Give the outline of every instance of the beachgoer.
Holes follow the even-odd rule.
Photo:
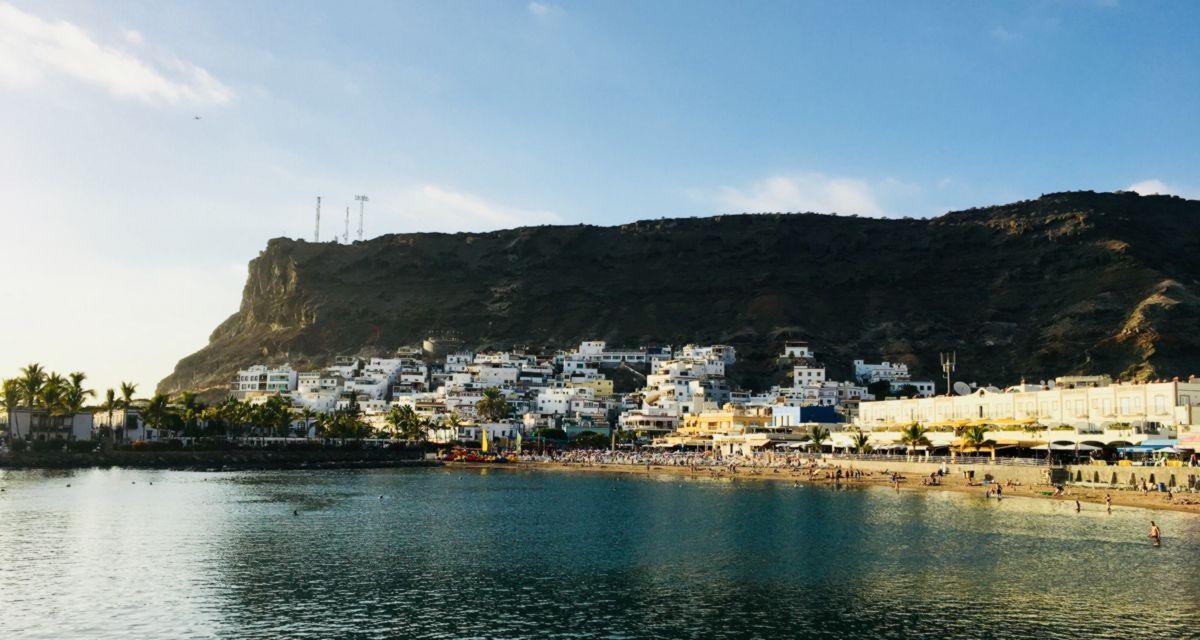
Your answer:
[[[1076,499],[1075,502],[1075,511],[1080,513],[1081,509],[1081,505],[1078,499]]]
[[[1151,521],[1150,533],[1149,536],[1152,541],[1153,546],[1160,546],[1161,542],[1161,531],[1154,521]]]
[[[1106,494],[1105,499],[1106,509],[1109,514],[1112,510],[1112,502],[1110,494]]]

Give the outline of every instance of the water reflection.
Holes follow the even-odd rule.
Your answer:
[[[631,638],[880,637],[1186,637],[1200,622],[1196,554],[1200,549],[1200,517],[1126,509],[1075,513],[1054,502],[1009,497],[1000,503],[969,494],[799,487],[790,484],[499,470],[406,470],[213,473],[111,471],[0,473],[1,592],[6,600],[0,637],[285,637],[294,638],[627,637]],[[1152,516],[1168,535],[1163,548],[1151,549],[1144,533]]]

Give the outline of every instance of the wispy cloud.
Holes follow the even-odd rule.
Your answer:
[[[563,12],[562,8],[557,5],[544,2],[534,1],[527,4],[527,9],[530,13],[539,18],[547,18],[559,14]]]
[[[67,77],[102,89],[115,96],[157,104],[221,105],[233,100],[233,91],[200,67],[169,54],[139,56],[124,50],[97,42],[91,35],[70,22],[46,20],[0,1],[0,84],[18,88],[30,88],[53,76]],[[139,32],[127,29],[122,36],[126,44],[136,47],[141,45],[143,38]]]
[[[730,211],[743,212],[810,212],[858,214],[872,216],[883,216],[885,212],[878,199],[878,188],[863,179],[833,176],[811,172],[771,176],[745,187],[721,186],[713,193],[693,193],[698,198],[711,201],[717,206]]]
[[[1171,185],[1169,185],[1158,179],[1148,179],[1132,184],[1123,190],[1135,192],[1141,195],[1174,195],[1190,199],[1200,199],[1200,192]]]
[[[444,232],[483,231],[533,225],[562,223],[562,218],[556,212],[540,209],[534,209],[502,204],[474,194],[435,184],[422,184],[404,188],[380,198],[372,198],[372,208],[383,213],[376,214],[384,218],[378,232],[415,231],[440,231]]]

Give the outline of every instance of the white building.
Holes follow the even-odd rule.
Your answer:
[[[825,384],[826,379],[825,367],[813,362],[807,362],[802,364],[796,365],[793,369],[793,386],[800,387]]]
[[[855,379],[864,384],[868,384],[879,381],[908,380],[909,374],[907,365],[900,363],[883,362],[875,364],[867,363],[863,360],[859,359],[853,361]]]
[[[795,340],[785,342],[783,357],[797,359],[803,359],[812,358],[813,354],[807,341]]]
[[[864,427],[882,427],[916,422],[923,425],[947,425],[970,422],[1011,424],[1034,423],[1049,427],[1066,427],[1085,432],[1097,433],[1109,430],[1130,430],[1142,433],[1161,433],[1173,437],[1180,425],[1197,424],[1200,414],[1200,379],[1185,382],[1125,383],[1096,386],[1066,387],[1008,392],[982,388],[968,395],[864,402],[860,404],[857,423]]]
[[[52,416],[40,409],[16,408],[8,414],[8,431],[13,437],[37,440],[88,440],[92,437],[94,421],[93,414],[84,412],[61,416]]]
[[[287,393],[296,389],[298,381],[298,373],[288,365],[273,368],[262,365],[255,365],[243,370],[239,370],[234,380],[231,384],[231,390],[240,400],[255,392],[268,393]]]

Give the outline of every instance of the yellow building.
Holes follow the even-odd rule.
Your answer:
[[[721,436],[738,436],[772,430],[772,417],[769,409],[763,408],[744,409],[727,404],[718,411],[709,411],[685,416],[682,425],[673,432],[655,440],[655,446],[669,447],[680,446],[695,446],[712,447],[715,438]]]
[[[607,397],[613,395],[614,391],[613,382],[611,379],[601,378],[586,380],[573,380],[569,386],[575,387],[591,389],[593,397]]]

